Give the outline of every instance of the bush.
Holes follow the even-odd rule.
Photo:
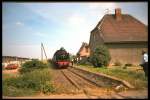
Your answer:
[[[22,66],[20,70],[19,70],[21,74],[23,73],[30,72],[36,69],[39,69],[48,68],[48,65],[43,63],[43,62],[37,60],[33,60],[31,61],[25,62]]]
[[[117,61],[113,64],[116,66],[122,66],[122,63],[119,61]]]
[[[21,89],[11,86],[3,85],[3,96],[9,96],[13,97],[22,96],[28,96],[36,94],[36,92],[31,89]]]
[[[127,66],[124,66],[121,68],[126,69],[127,69]]]
[[[96,67],[106,66],[110,63],[109,62],[111,59],[108,49],[103,45],[100,45],[96,47],[94,51],[91,55],[90,58],[90,62]]]
[[[3,79],[3,91],[4,95],[10,95],[15,94],[21,96],[24,94],[18,94],[19,91],[23,92],[21,93],[26,93],[26,95],[28,95],[27,91],[30,90],[30,92],[35,92],[33,93],[41,92],[45,94],[47,93],[54,92],[55,90],[52,84],[51,84],[50,69],[49,71],[46,67],[46,69],[40,70],[35,70],[31,72],[22,74],[21,76],[16,77],[12,77],[5,79]],[[12,94],[11,91],[12,93],[12,88],[14,88],[14,90]]]
[[[126,66],[132,66],[133,64],[128,63],[126,64],[124,65]]]
[[[92,65],[89,60],[89,57],[85,57],[81,59],[78,63],[78,64],[83,65]]]
[[[41,85],[41,89],[42,93],[46,94],[49,93],[54,92],[56,90],[52,87],[54,86],[48,81],[45,82],[45,83]]]

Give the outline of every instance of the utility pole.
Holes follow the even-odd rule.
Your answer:
[[[43,43],[42,45],[44,52],[46,59],[47,61],[47,57],[44,47]]]
[[[43,61],[43,55],[42,46],[42,42],[41,44],[41,61]]]
[[[44,49],[44,53],[47,61],[47,56],[45,51],[43,43],[41,43],[41,60],[43,60],[43,51]]]

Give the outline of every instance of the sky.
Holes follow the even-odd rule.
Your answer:
[[[83,41],[89,43],[90,33],[95,27],[101,19],[106,13],[114,14],[116,8],[121,8],[123,14],[129,14],[131,15],[146,25],[148,25],[148,2],[84,2],[86,3],[80,2],[54,2],[44,3],[40,2],[36,3],[23,3],[3,2],[2,5],[2,56],[13,56],[33,58],[39,58],[40,60],[41,54],[41,43],[43,43],[48,58],[52,58],[54,53],[63,46],[70,54],[76,55],[82,44]]]

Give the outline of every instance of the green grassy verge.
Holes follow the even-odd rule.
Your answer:
[[[144,72],[142,71],[136,71],[120,68],[122,67],[113,68],[109,68],[103,67],[99,68],[95,68],[91,66],[85,65],[79,65],[78,67],[86,69],[90,71],[96,72],[100,72],[105,74],[113,76],[127,81],[134,86],[135,86],[136,89],[140,89],[147,88],[148,86],[148,81],[146,77],[145,76]]]
[[[50,73],[51,73],[49,68],[44,68],[46,69],[40,69],[40,70],[38,69],[28,73],[26,73],[16,76],[9,74],[3,74],[2,84],[3,96],[25,96],[36,95],[38,93],[42,93],[46,94],[54,92],[55,90],[53,86],[53,84],[51,84],[51,77]]]

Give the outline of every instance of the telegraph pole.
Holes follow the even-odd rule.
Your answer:
[[[42,45],[44,52],[46,59],[47,61],[47,57],[43,44]]]
[[[46,58],[47,61],[47,58],[46,51],[45,51],[43,43],[41,43],[41,59],[43,62],[43,50]]]
[[[43,55],[42,46],[42,42],[41,44],[41,61],[43,61]]]

